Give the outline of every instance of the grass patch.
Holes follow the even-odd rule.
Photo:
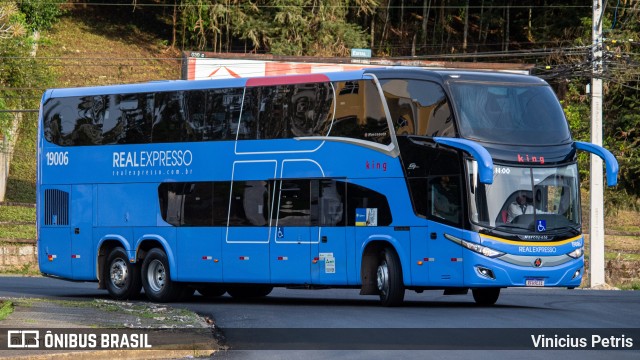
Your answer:
[[[28,263],[18,266],[11,268],[7,268],[1,271],[0,270],[0,274],[7,275],[11,275],[34,276],[40,276],[40,272],[37,263],[33,263]]]
[[[13,311],[13,303],[10,301],[0,301],[0,321],[1,321],[7,318]]]
[[[36,233],[35,224],[31,225],[21,225],[5,224],[0,227],[0,239],[5,241],[9,241],[13,239],[36,239]]]
[[[607,252],[605,254],[605,260],[613,260],[632,261],[636,261],[640,262],[640,254],[632,253],[623,253],[619,252],[615,253]]]
[[[36,163],[35,159],[36,149],[37,127],[37,115],[33,113],[24,113],[19,128],[17,140],[14,149],[14,153],[11,162],[6,192],[5,201],[14,202],[31,203],[35,203],[36,195],[35,191],[36,175]]]
[[[636,281],[631,284],[621,287],[621,289],[626,290],[640,290],[640,281]]]
[[[50,59],[52,68],[56,69],[57,78],[55,87],[89,86],[144,82],[154,80],[180,79],[181,75],[180,53],[176,51],[170,51],[167,47],[159,46],[163,42],[152,33],[148,33],[133,24],[120,23],[112,16],[88,9],[74,8],[55,25],[51,32],[47,34],[48,42],[40,47],[38,55]]]
[[[35,223],[36,219],[36,211],[35,207],[15,206],[0,206],[0,222],[30,222]]]

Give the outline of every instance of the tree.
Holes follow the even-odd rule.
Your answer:
[[[38,66],[33,58],[29,56],[32,49],[33,39],[28,36],[27,30],[49,27],[60,13],[56,11],[59,1],[43,3],[25,0],[18,3],[14,1],[5,1],[0,4],[0,69],[0,111],[9,108],[37,108],[37,100],[41,94],[36,91],[34,85],[43,86],[50,84],[50,78],[47,67]],[[13,116],[6,112],[0,112],[0,132],[6,135],[10,135],[10,129],[13,124]],[[27,12],[22,12],[23,8]]]

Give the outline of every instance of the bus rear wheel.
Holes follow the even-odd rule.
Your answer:
[[[135,298],[139,295],[142,287],[141,281],[139,264],[131,263],[124,248],[120,247],[116,247],[110,251],[107,258],[106,267],[103,276],[107,277],[106,286],[111,297],[117,300],[123,300]]]
[[[145,293],[150,300],[157,302],[172,302],[184,297],[185,293],[183,284],[178,283],[171,280],[170,271],[168,260],[165,252],[157,247],[149,251],[144,259],[142,266],[142,283]]]
[[[381,253],[376,275],[377,277],[377,286],[380,296],[380,301],[383,306],[398,306],[402,304],[404,298],[405,290],[402,277],[401,265],[397,255],[392,249],[387,248]]]
[[[477,288],[472,290],[473,297],[477,305],[484,306],[490,306],[495,304],[499,297],[501,288]]]

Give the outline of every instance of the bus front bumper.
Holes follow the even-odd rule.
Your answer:
[[[493,259],[470,251],[464,250],[464,280],[465,286],[472,287],[567,287],[572,288],[580,286],[584,270],[584,260],[583,256],[576,259],[562,256],[519,256],[507,254]]]

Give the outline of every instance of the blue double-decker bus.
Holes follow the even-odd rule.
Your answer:
[[[364,295],[379,295],[382,305],[401,305],[406,291],[443,290],[446,295],[472,293],[477,304],[495,304],[503,287],[579,287],[584,267],[577,150],[587,150],[605,159],[609,186],[616,183],[618,164],[610,152],[596,145],[573,141],[559,101],[548,84],[537,77],[516,74],[397,67],[333,73],[219,80],[184,81],[48,90],[43,96],[39,122],[37,187],[39,268],[44,275],[78,281],[95,281],[115,299],[135,298],[143,291],[154,302],[177,301],[198,292],[204,296],[260,297],[268,295],[274,287],[357,288]]]

